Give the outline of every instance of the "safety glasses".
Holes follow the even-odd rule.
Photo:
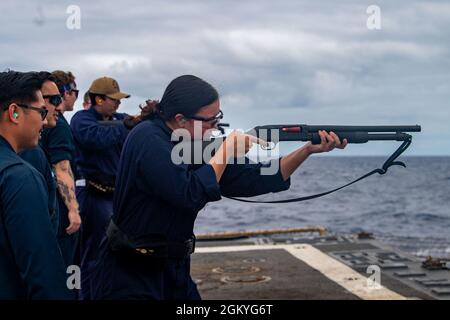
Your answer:
[[[76,98],[78,98],[79,92],[79,90],[75,89],[76,85],[75,83],[69,83],[71,84],[64,85],[59,88],[59,90],[62,96],[65,92],[68,92],[69,94],[73,92],[75,93]]]
[[[57,94],[55,95],[44,95],[43,97],[44,99],[48,99],[49,103],[57,107],[62,103],[62,99],[61,95]]]
[[[212,127],[213,126],[216,125],[223,117],[224,116],[222,111],[221,109],[217,115],[213,117],[207,118],[196,116],[192,116],[186,117],[186,118],[210,123]]]
[[[43,122],[43,119],[44,121],[48,113],[48,110],[44,108],[46,107],[39,108],[23,104],[20,104],[16,103],[17,106],[28,109],[39,112],[41,116]]]
[[[71,89],[71,92],[74,92],[76,97],[77,98],[78,98],[79,92],[79,90],[75,89]]]

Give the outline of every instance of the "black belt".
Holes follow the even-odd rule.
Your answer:
[[[104,194],[110,194],[112,195],[114,193],[115,189],[113,186],[106,185],[101,183],[86,179],[86,183],[88,188],[97,192]]]
[[[156,240],[147,241],[142,245],[137,245],[132,242],[125,233],[120,230],[112,219],[106,232],[108,240],[109,248],[114,252],[128,251],[143,257],[156,258],[183,259],[188,258],[191,254],[195,252],[195,237],[194,235],[189,239],[183,242],[171,242]]]

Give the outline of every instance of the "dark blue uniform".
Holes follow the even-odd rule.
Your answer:
[[[0,300],[7,299],[70,299],[72,296],[66,285],[66,276],[64,264],[49,218],[47,189],[42,175],[29,164],[19,157],[4,138],[0,136]]]
[[[45,129],[42,134],[40,144],[48,156],[52,166],[64,160],[68,160],[71,165],[72,172],[76,175],[76,168],[74,164],[75,146],[72,134],[68,123],[61,112],[59,114],[56,127],[49,129]],[[66,229],[70,223],[68,217],[68,209],[58,190],[57,195],[57,199],[59,215],[59,224],[57,238],[67,267],[68,266],[74,264],[74,257],[78,239],[78,233],[70,234],[72,235],[67,234]]]
[[[193,235],[194,222],[200,209],[208,202],[221,199],[221,195],[234,196],[252,196],[289,189],[290,180],[284,181],[280,172],[272,176],[264,176],[260,174],[261,164],[250,163],[239,165],[228,165],[218,185],[213,167],[207,164],[194,166],[185,164],[177,165],[171,161],[171,152],[174,146],[170,140],[171,130],[159,119],[141,122],[130,134],[123,149],[116,185],[113,222],[134,242],[145,241],[148,236],[161,235],[167,242],[183,242]],[[200,299],[196,286],[190,276],[190,259],[169,259],[166,266],[162,267],[134,264],[119,257],[108,249],[106,237],[101,244],[101,257],[96,268],[92,286],[94,299]]]
[[[76,191],[80,209],[80,213],[82,221],[80,246],[82,282],[80,295],[82,299],[90,299],[89,293],[90,289],[89,285],[92,266],[98,257],[98,248],[103,235],[112,215],[113,209],[113,194],[95,190],[88,186],[88,181],[105,186],[114,187],[117,169],[123,144],[129,131],[123,124],[113,125],[102,125],[98,123],[104,118],[93,108],[77,112],[70,121],[77,149],[76,163],[80,177],[85,181],[77,186]],[[125,118],[126,114],[115,113],[112,120],[121,120]]]
[[[50,219],[56,236],[57,235],[58,229],[59,215],[58,211],[59,211],[57,199],[57,194],[56,179],[55,174],[43,149],[39,146],[32,149],[26,150],[20,153],[20,157],[32,165],[37,171],[41,173],[44,178],[46,182],[48,194],[48,202]]]

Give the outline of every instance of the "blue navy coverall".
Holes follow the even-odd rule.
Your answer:
[[[71,299],[72,295],[66,285],[67,277],[63,260],[49,218],[47,189],[42,175],[29,164],[18,156],[6,140],[0,136],[0,300],[7,299]]]
[[[77,112],[70,121],[77,149],[76,165],[79,171],[80,178],[104,185],[114,186],[121,151],[126,137],[130,131],[123,124],[113,125],[102,125],[98,122],[103,120],[103,116],[93,108]],[[103,235],[113,213],[113,194],[102,194],[79,184],[76,189],[77,197],[80,207],[80,215],[82,220],[80,245],[81,265],[81,272],[82,276],[80,298],[85,299],[90,299],[89,279],[92,267],[98,256],[98,248]],[[116,112],[111,120],[121,120],[128,115]]]
[[[20,153],[20,157],[32,165],[38,172],[42,174],[46,182],[48,194],[48,201],[49,213],[52,226],[56,237],[58,230],[59,215],[58,211],[59,211],[57,199],[57,194],[56,179],[55,174],[43,149],[39,145],[34,148],[26,150]]]
[[[68,160],[71,165],[72,172],[76,175],[76,169],[73,161],[75,153],[75,146],[72,134],[68,123],[61,112],[59,113],[56,127],[44,130],[41,137],[40,144],[48,157],[52,166],[64,160]],[[78,232],[70,235],[66,233],[66,229],[70,223],[68,217],[68,209],[58,190],[57,197],[59,216],[59,224],[57,238],[67,267],[75,263],[75,251],[77,246],[78,236]]]
[[[228,165],[218,185],[214,169],[208,164],[195,166],[183,164],[175,165],[170,158],[174,143],[170,141],[171,131],[161,119],[142,122],[133,129],[128,137],[123,150],[117,177],[113,221],[133,241],[138,242],[149,236],[162,235],[168,242],[181,242],[190,238],[193,234],[194,223],[198,213],[208,202],[221,199],[221,195],[246,197],[285,190],[290,187],[290,179],[284,181],[280,172],[271,176],[260,175],[261,163],[253,163]],[[94,273],[92,288],[93,299],[201,299],[196,287],[190,276],[190,259],[169,259],[166,266],[162,267],[134,264],[121,258],[109,250],[105,236],[102,242],[100,258]]]

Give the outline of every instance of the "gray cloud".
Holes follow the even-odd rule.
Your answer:
[[[92,80],[99,76],[108,75],[115,77],[124,91],[132,93],[133,97],[123,104],[123,110],[133,113],[137,104],[146,98],[160,98],[169,81],[180,74],[191,73],[205,78],[219,89],[227,121],[237,127],[246,128],[263,123],[360,124],[422,124],[425,131],[417,136],[409,154],[450,154],[449,104],[450,98],[449,52],[450,24],[450,4],[443,1],[376,1],[382,13],[382,30],[373,31],[366,28],[366,8],[373,2],[352,0],[340,1],[309,1],[289,0],[277,2],[267,0],[231,1],[122,1],[39,1],[44,17],[44,23],[41,27],[32,21],[37,17],[38,1],[1,2],[0,67],[24,70],[59,69],[72,70],[76,75],[81,89],[86,90]],[[393,149],[391,143],[373,143],[365,146],[353,146],[341,154],[385,154]],[[66,7],[72,4],[81,6],[82,29],[74,31],[66,28]]]

